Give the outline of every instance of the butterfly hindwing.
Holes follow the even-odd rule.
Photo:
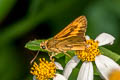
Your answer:
[[[85,48],[85,39],[82,38],[84,37],[79,38],[81,37],[74,36],[72,37],[61,40],[58,40],[58,44],[57,42],[56,47],[62,47],[59,49],[63,49],[63,51],[72,50],[84,50]]]

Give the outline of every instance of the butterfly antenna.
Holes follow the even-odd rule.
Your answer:
[[[39,51],[37,51],[36,55],[34,57],[30,62],[31,65],[37,57],[39,53]]]

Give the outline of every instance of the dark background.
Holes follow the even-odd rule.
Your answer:
[[[88,26],[86,34],[92,37],[94,40],[96,36],[103,32],[106,32],[113,35],[116,39],[114,45],[110,46],[104,46],[115,52],[119,54],[120,54],[120,0],[0,0],[0,80],[29,80],[28,76],[30,75],[29,72],[30,65],[29,63],[30,61],[36,53],[28,50],[24,48],[24,46],[28,41],[36,39],[46,39],[51,37],[58,33],[58,32],[66,26],[73,20],[79,16],[84,15],[87,17],[88,22]]]

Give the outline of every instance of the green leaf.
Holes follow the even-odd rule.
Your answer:
[[[55,56],[55,57],[59,59],[60,58],[64,56],[64,53],[59,53],[59,54]]]
[[[78,73],[80,69],[76,68],[74,68],[69,78],[69,80],[77,80]]]
[[[65,56],[65,64],[69,63],[68,62],[71,58],[67,56]]]
[[[120,59],[120,55],[118,55],[118,54],[107,49],[103,47],[99,47],[102,54],[111,58],[115,61],[118,61]]]
[[[67,53],[72,57],[70,57],[66,55],[65,58],[65,63],[67,64],[70,59],[74,56],[75,51],[67,51]]]
[[[101,77],[97,75],[95,75],[94,78],[94,80],[104,80],[102,79],[101,78]]]
[[[100,75],[100,73],[99,73],[95,63],[94,61],[93,64],[94,75]]]
[[[54,57],[59,58],[60,58],[64,56],[65,56],[65,63],[67,63],[71,58],[64,54],[64,53],[60,53]],[[74,56],[74,51],[67,51],[67,55],[68,53],[71,57]]]
[[[25,80],[33,80],[33,75],[32,74],[28,74]]]
[[[28,12],[29,17],[30,16],[34,16],[38,14],[39,12],[43,10],[43,6],[44,7],[47,2],[48,4],[48,1],[42,0],[31,0],[30,2],[30,6]]]
[[[17,1],[15,0],[0,0],[0,22],[6,17],[7,17],[8,14],[14,6]]]
[[[40,50],[38,51],[48,52],[45,50],[40,48],[40,43],[45,40],[34,40],[32,41],[28,41],[30,42],[26,43],[25,48],[26,48],[33,51],[37,51]]]

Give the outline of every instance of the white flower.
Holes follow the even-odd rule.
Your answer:
[[[56,76],[52,79],[55,80],[67,80],[64,76],[60,74],[56,74]]]
[[[56,80],[67,80],[64,76],[58,73],[56,73],[56,69],[61,70],[63,70],[63,68],[61,64],[57,62],[54,62],[54,59],[49,62],[46,60],[44,59],[46,58],[40,59],[42,58],[39,59],[40,63],[38,65],[35,61],[32,68],[31,66],[31,70],[30,73],[33,74],[33,80],[47,80],[51,79]]]
[[[80,70],[78,76],[77,80],[93,80],[93,67],[92,62],[84,62],[82,65]],[[81,73],[82,73],[82,74],[81,75]]]
[[[68,79],[73,69],[76,67],[80,60],[76,57],[78,56],[74,56],[66,65],[65,69],[63,73],[66,78]]]
[[[110,58],[103,55],[98,55],[100,56],[96,56],[96,58],[95,62],[98,69],[101,74],[102,74],[103,78],[106,78],[104,79],[108,80],[109,76],[110,73],[114,70],[120,70],[120,66],[115,62],[111,59]]]
[[[67,80],[64,76],[60,74],[56,74],[56,76],[52,79],[55,80]],[[33,80],[37,80],[35,75],[34,77],[33,75]]]
[[[63,75],[56,73],[56,76],[52,79],[55,80],[67,80]],[[57,69],[62,70],[63,70],[63,68],[61,64],[57,62],[55,62],[55,64],[57,68]]]
[[[89,54],[86,54],[84,51],[85,55],[84,54],[82,58],[81,56],[81,53],[79,57],[81,57],[81,59],[83,59],[84,62],[83,63],[81,67],[78,75],[77,80],[93,80],[93,66],[91,61],[95,61],[95,63],[99,71],[105,80],[108,80],[109,76],[109,75],[112,71],[116,69],[119,70],[120,70],[120,66],[114,61],[106,56],[100,54],[99,50],[97,48],[96,51],[92,51],[90,55],[90,57],[93,52],[92,58],[93,56],[93,59],[90,58],[84,58],[84,56],[86,57],[86,55],[89,56]],[[115,39],[112,35],[105,33],[103,33],[99,35],[95,40],[95,41],[93,41],[94,43],[96,40],[95,46],[98,44],[98,46],[102,46],[108,44],[113,44],[113,43]],[[66,78],[68,79],[73,69],[76,67],[80,60],[79,60],[77,56],[74,56],[66,65],[63,73]],[[86,39],[90,39],[88,35]],[[96,55],[95,52],[98,51],[98,52]],[[98,43],[97,42],[98,40]],[[94,56],[95,55],[97,56]]]

